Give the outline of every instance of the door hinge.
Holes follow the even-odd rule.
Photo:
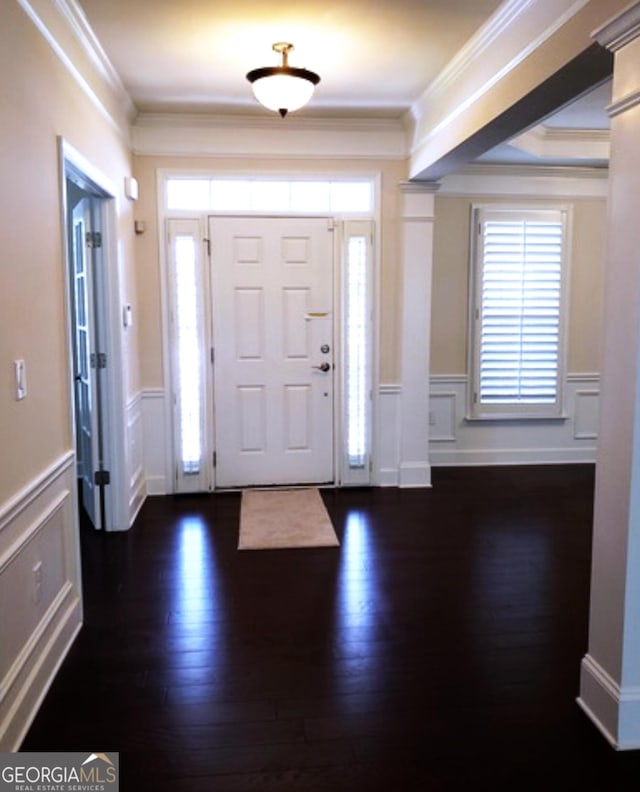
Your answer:
[[[213,465],[214,469],[217,465],[217,452],[214,451],[212,457]]]
[[[105,486],[110,484],[110,472],[106,470],[95,471],[94,478],[94,482],[96,486]]]
[[[91,368],[96,369],[105,369],[107,365],[107,357],[106,353],[96,353],[94,352],[90,354],[90,364]]]
[[[210,258],[211,254],[211,240],[208,238],[204,238],[203,241],[205,243],[207,251],[207,254]]]
[[[214,347],[211,347],[210,350],[210,360],[211,364],[215,364],[214,363],[215,356]]]
[[[474,392],[473,397],[474,404],[477,404],[478,400],[478,396],[477,392]]]
[[[102,236],[101,232],[92,231],[88,231],[85,235],[86,243],[87,247],[93,249],[102,248]]]

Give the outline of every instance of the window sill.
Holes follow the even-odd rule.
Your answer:
[[[495,414],[473,415],[466,414],[464,418],[464,422],[475,423],[500,422],[551,422],[560,423],[569,420],[570,416],[566,414],[556,415],[551,415],[524,413],[520,414],[510,413],[506,414],[497,413]]]

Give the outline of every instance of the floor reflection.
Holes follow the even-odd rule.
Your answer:
[[[336,613],[336,630],[334,646],[335,663],[334,668],[345,692],[369,695],[381,681],[377,646],[384,632],[381,613],[378,607],[381,600],[377,567],[378,561],[374,538],[366,514],[358,511],[351,511],[347,516],[341,544],[341,558],[337,582]]]
[[[221,644],[220,626],[225,610],[221,595],[222,587],[215,553],[212,544],[209,525],[202,518],[194,516],[186,516],[180,520],[176,534],[176,577],[173,605],[169,618],[169,625],[173,640],[179,651],[202,653],[202,664],[209,663],[216,666],[221,654]]]

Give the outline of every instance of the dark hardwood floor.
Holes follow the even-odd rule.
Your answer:
[[[432,490],[363,489],[322,492],[341,542],[341,548],[237,552],[240,495],[149,498],[131,532],[106,535],[82,528],[85,624],[24,742],[22,750],[120,751],[121,790],[215,792],[294,790],[298,792],[564,789],[636,790],[640,781],[640,752],[616,753],[576,705],[580,662],[587,646],[593,477],[591,466],[436,469]]]

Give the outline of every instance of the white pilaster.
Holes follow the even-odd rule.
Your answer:
[[[434,194],[439,185],[431,183],[404,183],[400,185],[401,197],[401,259],[402,271],[401,388],[402,398],[400,422],[399,465],[399,486],[404,487],[427,487],[431,485],[431,473],[428,453],[429,445],[429,369],[434,208]]]
[[[615,52],[613,98],[611,108],[611,157],[609,175],[608,236],[605,273],[605,320],[595,500],[589,646],[582,665],[579,703],[615,748],[640,748],[640,195],[637,187],[640,177],[640,4],[635,2],[594,34],[600,43]]]

